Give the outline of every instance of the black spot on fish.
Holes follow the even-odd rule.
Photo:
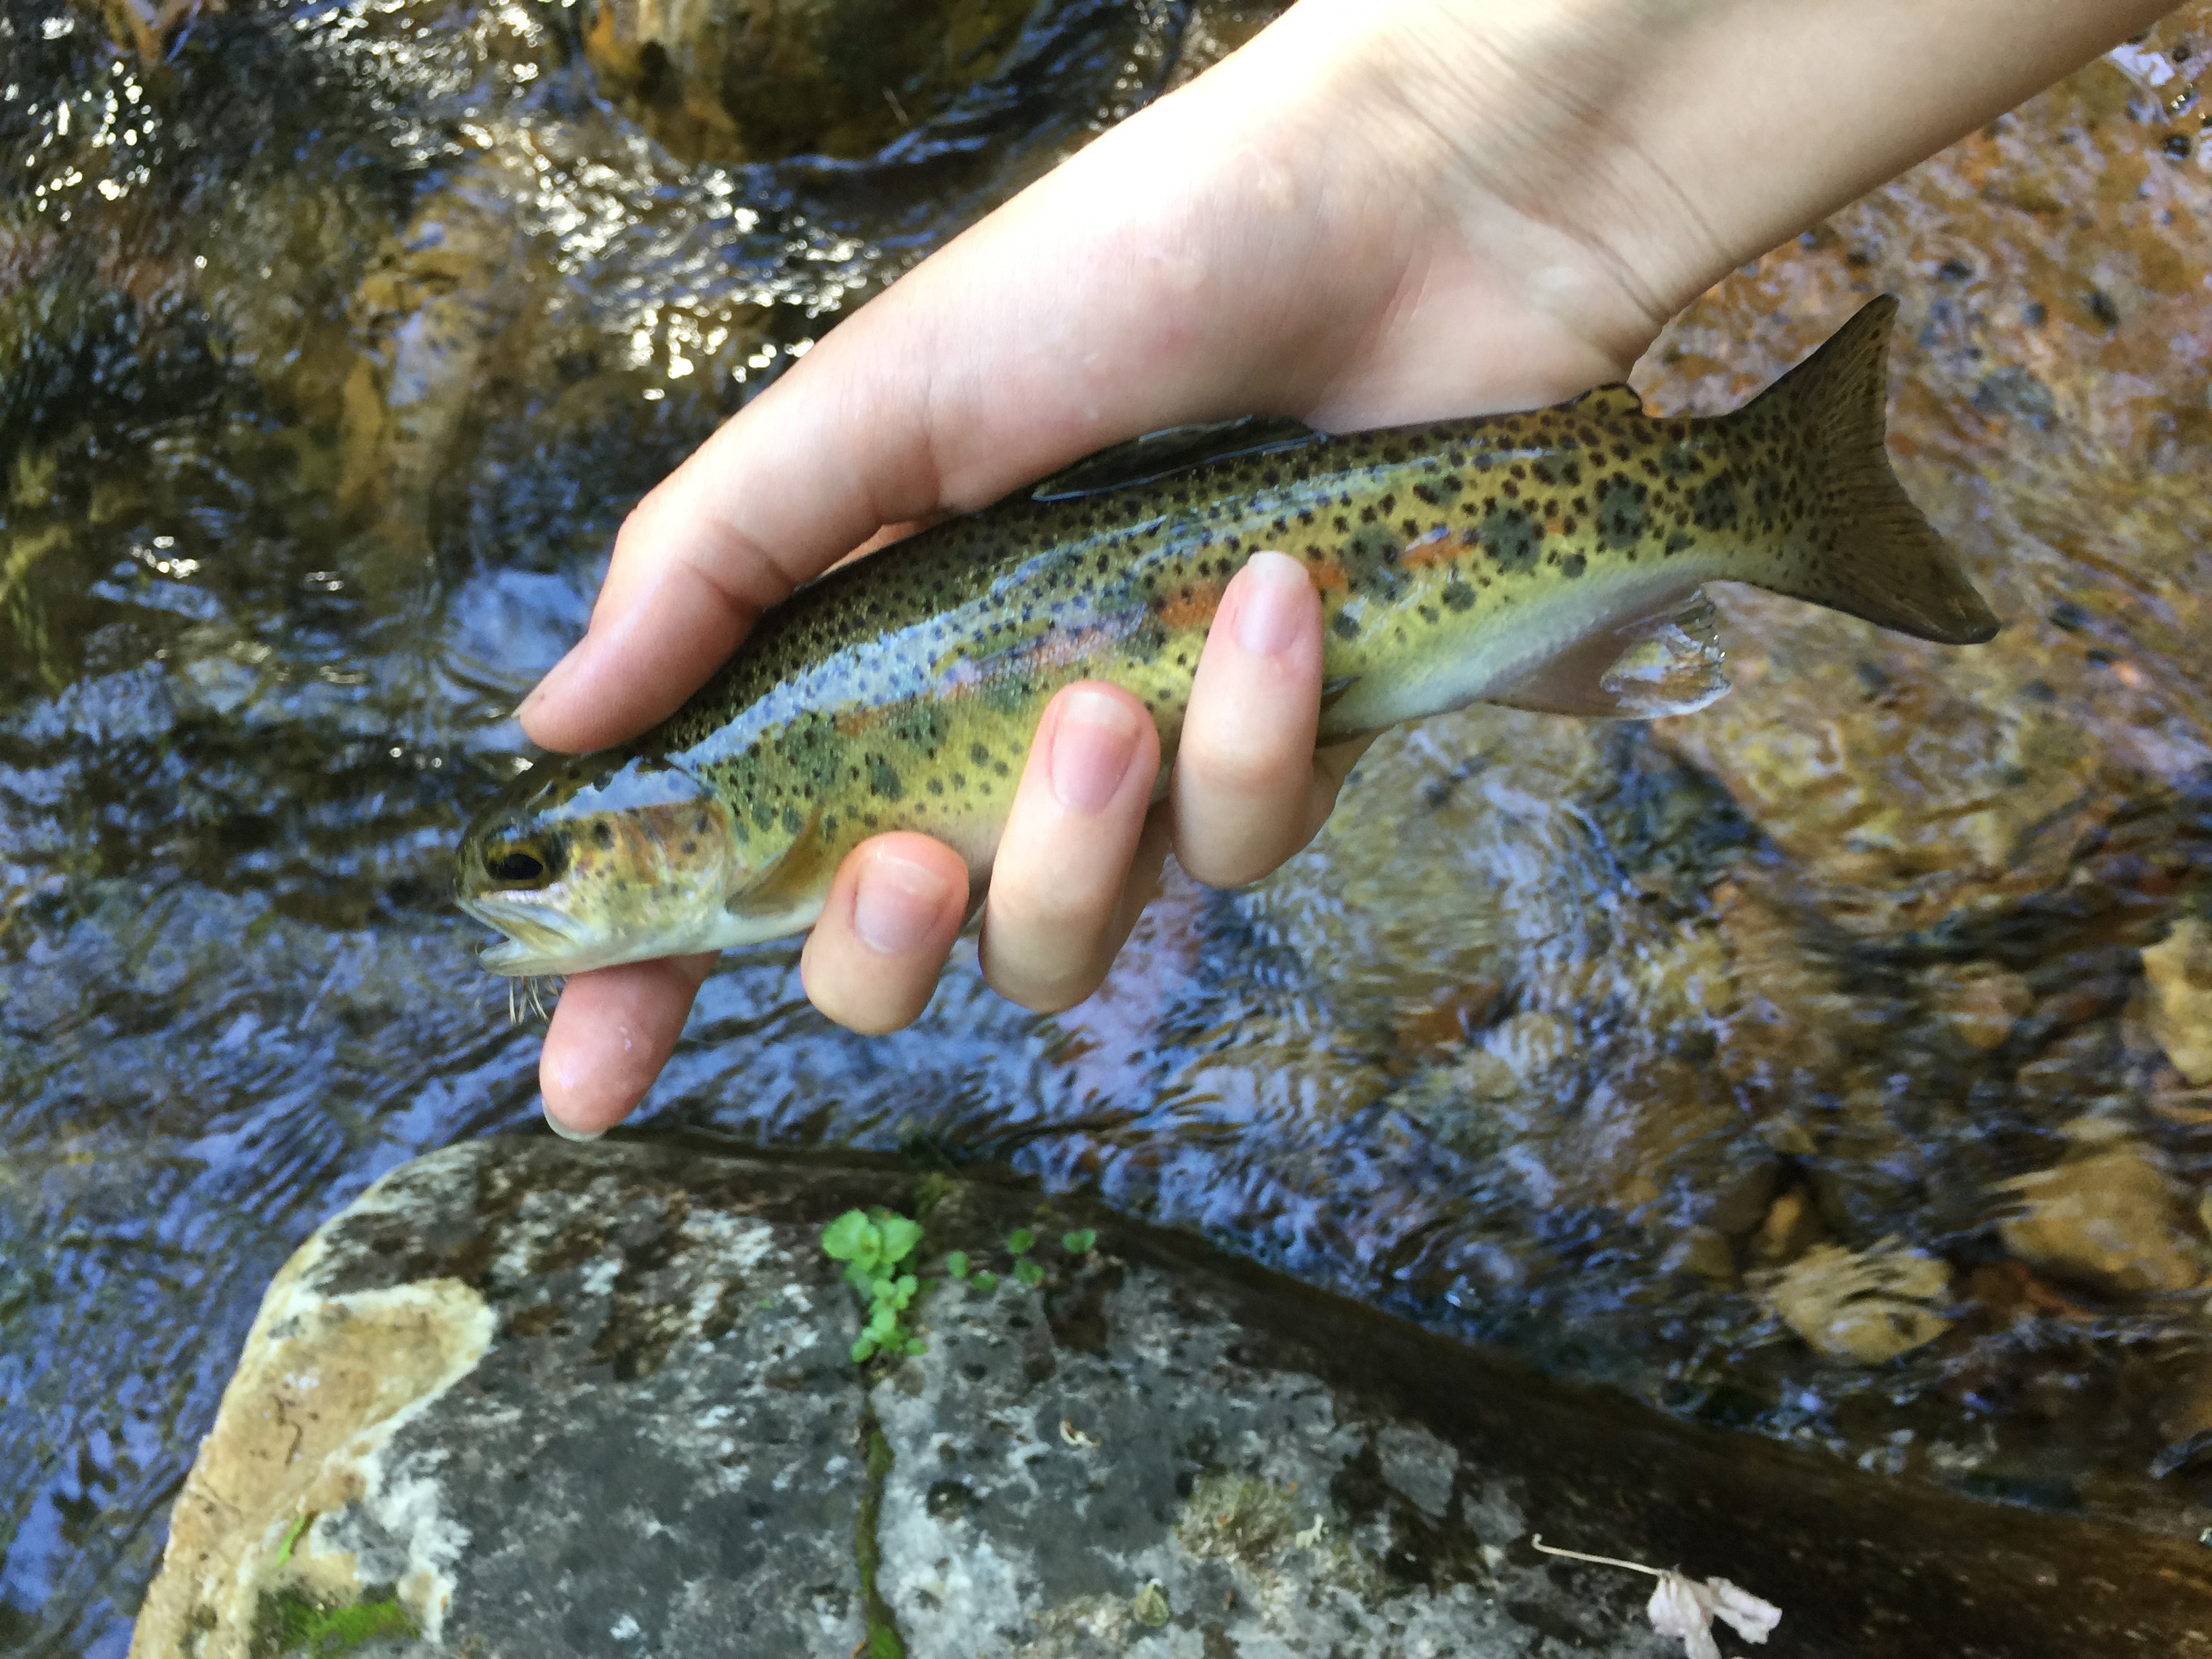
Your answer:
[[[595,826],[592,835],[594,844],[601,851],[611,850],[615,844],[615,836],[611,825],[602,822]]]
[[[1511,506],[1498,506],[1487,513],[1478,532],[1481,544],[1500,569],[1509,574],[1521,574],[1534,569],[1540,556],[1543,530],[1523,508]]]
[[[989,708],[1002,713],[1018,714],[1023,711],[1034,696],[1036,684],[1030,675],[1018,672],[1002,672],[986,679],[981,689],[982,699]]]
[[[1474,589],[1455,574],[1446,584],[1443,591],[1442,598],[1447,607],[1455,611],[1465,611],[1475,604],[1477,596]]]
[[[949,722],[942,708],[933,701],[915,700],[894,708],[886,721],[887,729],[895,737],[918,748],[933,751],[945,741]]]
[[[787,834],[795,836],[801,833],[805,826],[805,821],[800,813],[793,807],[785,807],[781,816],[781,826]]]
[[[1356,592],[1374,592],[1386,600],[1395,599],[1403,587],[1403,576],[1397,565],[1403,547],[1400,537],[1386,527],[1376,526],[1364,528],[1352,536],[1339,551],[1348,586]]]
[[[1649,487],[1617,473],[1604,479],[1596,489],[1596,526],[1601,544],[1616,549],[1632,547],[1643,538],[1646,526]]]
[[[868,758],[868,779],[870,789],[876,795],[892,801],[902,799],[904,793],[902,781],[898,772],[880,755],[871,754]]]
[[[1569,579],[1577,578],[1584,574],[1587,565],[1586,556],[1577,552],[1570,555],[1561,561],[1559,568],[1563,575]]]
[[[1723,532],[1734,526],[1738,518],[1737,491],[1732,475],[1723,470],[1699,485],[1691,496],[1692,511],[1698,526],[1711,532]]]
[[[1341,638],[1349,641],[1358,638],[1361,625],[1358,617],[1349,608],[1340,611],[1331,624],[1333,630]]]

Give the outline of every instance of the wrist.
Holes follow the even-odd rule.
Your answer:
[[[1668,319],[1719,278],[2041,89],[2163,15],[2167,0],[1303,0],[1247,51],[1275,82],[1310,77],[1343,126],[1331,142],[1357,141],[1388,161],[1395,187],[1435,206],[1469,247],[1510,252],[1492,263],[1520,273],[1526,305],[1552,314],[1625,369]]]
[[[1364,173],[1377,198],[1417,205],[1432,246],[1465,250],[1484,269],[1483,299],[1546,361],[1525,397],[1559,398],[1624,374],[1675,312],[1706,284],[1680,273],[1726,270],[1705,229],[1662,181],[1637,178],[1636,151],[1614,114],[1651,61],[1712,8],[1703,0],[1497,0],[1476,8],[1459,0],[1299,0],[1277,25],[1222,67],[1250,75],[1251,90],[1305,125],[1304,142],[1340,174]]]

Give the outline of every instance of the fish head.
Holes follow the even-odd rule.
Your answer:
[[[461,842],[454,893],[462,909],[507,936],[480,954],[486,969],[508,975],[558,975],[656,957],[721,948],[727,933],[727,901],[750,881],[754,866],[729,808],[691,772],[659,758],[613,752],[544,762],[517,780],[471,824]]]

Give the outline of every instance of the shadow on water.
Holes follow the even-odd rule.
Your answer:
[[[1877,289],[1906,298],[1897,404],[1900,469],[2013,621],[1986,652],[1943,654],[1780,603],[1732,596],[1737,696],[1693,720],[1609,729],[1491,710],[1438,720],[1380,745],[1316,848],[1248,894],[1174,885],[1099,999],[1042,1022],[993,998],[965,951],[922,1023],[878,1042],[832,1031],[804,1003],[787,945],[729,957],[646,1121],[762,1145],[834,1144],[1012,1165],[1423,1323],[1700,1420],[1805,1442],[1868,1468],[2189,1534],[2211,1518],[2212,1357],[2202,1308],[2210,1096],[2175,1066],[2184,1016],[2142,957],[2212,908],[2212,538],[2205,519],[2207,185],[2190,42],[2212,35],[2201,7],[1717,289],[1672,330],[1638,375],[1656,404],[1717,410],[1781,368]],[[534,1119],[536,1030],[515,1028],[444,896],[453,838],[519,742],[506,711],[577,630],[624,507],[848,308],[1084,139],[1249,33],[1257,9],[1079,0],[981,26],[975,56],[839,128],[848,157],[761,155],[641,71],[646,47],[592,35],[587,6],[264,3],[193,17],[153,61],[112,45],[96,7],[13,0],[0,13],[0,1649],[118,1654],[173,1492],[268,1276],[306,1231],[388,1167],[454,1139]]]

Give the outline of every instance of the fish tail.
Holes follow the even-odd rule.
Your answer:
[[[1998,632],[1999,621],[1960,568],[1948,545],[1911,501],[1891,470],[1884,439],[1888,346],[1898,301],[1884,295],[1868,304],[1816,352],[1731,418],[1760,425],[1812,459],[1810,508],[1789,532],[1767,569],[1748,579],[1774,592],[1829,607],[1919,638],[1952,645],[1984,642]]]

